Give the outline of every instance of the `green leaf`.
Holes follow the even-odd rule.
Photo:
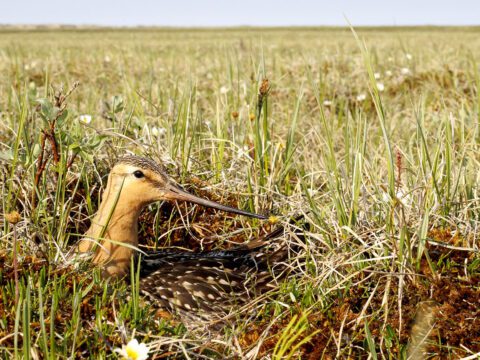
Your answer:
[[[57,127],[61,127],[63,124],[68,115],[68,110],[65,109],[62,114],[58,117],[57,122]]]
[[[111,102],[112,103],[111,108],[114,114],[115,113],[121,112],[124,108],[124,101],[122,97],[118,95],[116,95],[112,97]]]
[[[34,157],[38,157],[41,151],[41,149],[40,144],[36,143],[34,146],[32,153],[33,158]]]
[[[79,154],[81,158],[91,163],[93,163],[93,155],[90,154],[84,151],[80,151]]]
[[[52,120],[53,110],[54,108],[52,104],[48,99],[44,98],[40,98],[40,99],[35,100],[40,104],[41,108],[40,114],[42,118],[43,119],[48,122]]]
[[[80,147],[80,144],[77,142],[70,144],[68,148],[70,149],[68,150],[73,150],[80,149],[81,145]]]
[[[14,158],[13,151],[11,150],[8,150],[4,151],[0,151],[0,160],[8,161],[12,161]]]

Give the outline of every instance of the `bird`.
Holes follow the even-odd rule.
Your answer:
[[[266,250],[271,239],[282,233],[283,229],[279,228],[261,239],[257,239],[229,250],[215,250],[196,253],[181,251],[167,250],[151,252],[140,258],[140,293],[158,308],[182,314],[194,312],[200,316],[209,316],[227,313],[233,306],[242,304],[270,287],[272,280],[271,269],[285,257],[286,249],[282,248]],[[92,263],[100,267],[104,278],[121,278],[126,276],[129,272],[132,257],[135,253],[138,246],[138,218],[145,207],[154,202],[168,200],[188,202],[243,216],[266,220],[267,216],[242,210],[199,197],[184,190],[169,178],[161,165],[148,158],[130,155],[119,159],[110,171],[99,208],[92,221],[90,227],[78,244],[77,254],[90,254]]]

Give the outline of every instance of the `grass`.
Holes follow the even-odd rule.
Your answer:
[[[479,218],[479,83],[480,28],[431,28],[357,29],[358,38],[347,28],[183,30],[95,30],[3,29],[0,38],[0,185],[3,195],[0,205],[0,358],[115,358],[113,351],[133,337],[147,343],[158,358],[383,358],[387,359],[462,358],[480,352],[479,302],[480,295]],[[108,282],[86,264],[69,264],[66,253],[86,230],[96,210],[110,165],[127,151],[161,160],[173,177],[199,195],[250,210],[275,214],[281,224],[302,213],[307,224],[304,244],[294,233],[295,225],[287,225],[283,241],[300,244],[300,250],[290,258],[292,274],[273,291],[245,306],[220,332],[151,309],[138,294],[138,272],[134,266],[128,281]],[[196,209],[165,203],[147,208],[140,219],[141,248],[172,246],[197,250],[229,246],[252,239],[278,225]],[[20,212],[19,222],[6,220],[5,213]],[[93,117],[89,124],[80,121],[81,114]]]

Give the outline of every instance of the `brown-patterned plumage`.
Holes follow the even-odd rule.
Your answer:
[[[265,239],[252,242],[250,246],[243,246],[233,250],[198,253],[158,252],[143,258],[141,270],[141,292],[157,306],[182,312],[214,313],[219,314],[232,305],[241,303],[268,288],[272,279],[270,269],[286,254],[285,249],[264,252],[268,238],[278,235],[282,230],[278,230]],[[93,253],[93,263],[102,266],[104,277],[124,277],[128,272],[130,262],[138,243],[138,217],[143,208],[150,203],[162,200],[186,201],[229,212],[266,220],[265,216],[251,213],[203,199],[186,192],[170,181],[161,166],[149,159],[133,156],[129,156],[120,160],[111,170],[106,188],[102,198],[102,202],[89,230],[78,246],[78,253]]]
[[[156,305],[164,308],[182,313],[193,311],[205,317],[222,317],[233,306],[240,306],[250,299],[275,286],[274,275],[276,279],[282,278],[285,267],[282,262],[288,255],[288,248],[277,243],[270,244],[269,240],[283,233],[283,228],[279,228],[262,239],[243,245],[231,250],[212,251],[196,253],[165,251],[156,252],[142,259],[141,274],[141,292]]]

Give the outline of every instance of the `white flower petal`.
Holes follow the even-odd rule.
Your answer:
[[[90,124],[92,120],[92,116],[87,114],[83,114],[85,115],[80,115],[78,118],[79,121],[86,124]]]
[[[360,102],[365,100],[366,98],[366,94],[362,94],[364,93],[357,95],[356,100]]]
[[[145,360],[148,358],[148,354],[149,350],[145,343],[140,343],[135,339],[131,339],[127,345],[123,345],[121,349],[115,349],[113,350],[125,359],[130,360]]]
[[[151,130],[152,135],[156,137],[163,137],[166,133],[166,129],[162,127],[152,127]]]

